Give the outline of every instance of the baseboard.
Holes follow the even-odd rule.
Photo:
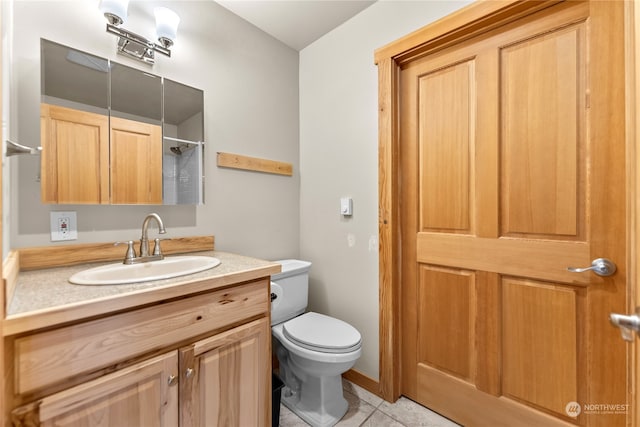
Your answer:
[[[342,375],[344,379],[349,381],[376,395],[382,397],[380,386],[379,382],[355,370],[351,369]]]

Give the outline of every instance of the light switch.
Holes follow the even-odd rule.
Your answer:
[[[340,211],[343,216],[351,216],[353,213],[353,207],[352,198],[348,197],[344,197],[340,199]]]

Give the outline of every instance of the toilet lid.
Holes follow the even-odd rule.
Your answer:
[[[331,353],[345,353],[357,350],[360,346],[361,342],[361,336],[357,329],[344,321],[314,312],[309,312],[288,321],[283,324],[283,331],[286,338],[305,348],[317,351]]]

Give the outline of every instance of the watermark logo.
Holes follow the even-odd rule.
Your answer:
[[[578,402],[572,401],[565,406],[565,411],[568,416],[574,418],[578,417],[582,413],[590,415],[594,414],[603,415],[607,415],[628,414],[628,404],[588,404],[580,405]]]
[[[568,416],[571,417],[577,417],[581,412],[581,407],[579,403],[574,401],[569,401],[565,407],[565,411]]]

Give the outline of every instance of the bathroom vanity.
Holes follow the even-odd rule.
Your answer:
[[[271,354],[269,276],[280,271],[279,264],[221,252],[208,251],[197,254],[219,258],[222,264],[212,269],[182,277],[135,284],[100,286],[71,285],[67,280],[73,273],[100,264],[96,263],[19,272],[4,328],[7,371],[5,425],[27,426],[44,425],[228,426],[271,425]]]

